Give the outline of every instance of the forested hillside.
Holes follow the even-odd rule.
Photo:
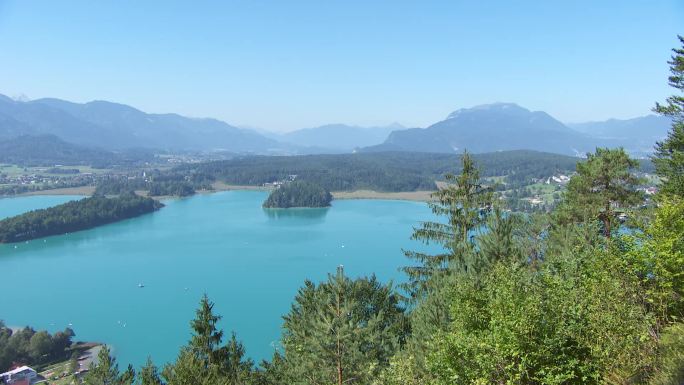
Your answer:
[[[161,208],[163,204],[152,199],[138,196],[132,193],[128,193],[113,198],[109,198],[99,195],[63,204],[45,209],[35,210],[13,217],[0,220],[0,243],[7,243],[20,242],[48,236],[63,234],[83,230],[152,212]]]
[[[261,156],[243,157],[230,160],[179,166],[175,171],[182,173],[197,173],[213,177],[228,184],[245,185],[260,185],[287,179],[291,175],[297,175],[297,179],[317,184],[330,191],[351,191],[365,189],[386,192],[428,190],[436,190],[435,181],[441,180],[446,172],[458,171],[458,167],[460,155],[401,152],[387,152],[385,153],[366,153],[331,155],[318,155],[283,157],[265,157]],[[473,155],[484,176],[506,176],[505,181],[513,184],[518,183],[529,182],[534,179],[548,177],[557,173],[572,173],[578,158],[548,153],[521,150]]]

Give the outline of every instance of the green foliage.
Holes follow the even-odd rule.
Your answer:
[[[95,193],[99,195],[116,195],[138,191],[148,191],[148,196],[176,196],[183,197],[193,195],[197,189],[203,189],[208,190],[212,189],[211,182],[215,179],[206,175],[186,170],[184,173],[169,171],[150,170],[146,172],[148,177],[143,178],[139,175],[132,178],[124,177],[112,177],[102,180],[97,184]]]
[[[648,340],[649,322],[638,301],[638,285],[634,284],[619,258],[597,250],[576,250],[576,259],[550,257],[537,273],[526,264],[509,261],[499,261],[485,273],[480,284],[463,276],[458,279],[450,291],[452,302],[452,323],[449,330],[435,338],[435,351],[428,360],[432,371],[438,378],[438,383],[459,384],[517,383],[534,384],[577,384],[600,383],[609,379],[627,380],[640,371],[647,360],[649,349],[641,341]]]
[[[619,223],[617,216],[621,211],[623,212],[643,201],[643,195],[635,188],[641,183],[640,179],[633,175],[632,170],[638,166],[638,162],[632,159],[621,149],[611,149],[597,148],[595,153],[587,153],[588,161],[577,164],[577,174],[573,176],[568,184],[566,195],[559,214],[563,217],[565,221],[585,222],[589,220],[598,220],[603,224],[603,235],[609,238]]]
[[[465,153],[462,158],[461,174],[457,175],[449,173],[445,175],[447,185],[433,194],[436,201],[428,204],[435,215],[443,218],[444,222],[423,222],[419,228],[414,229],[412,239],[420,240],[427,244],[434,243],[440,246],[445,252],[435,255],[431,255],[419,252],[405,251],[406,256],[411,259],[417,261],[418,265],[403,268],[404,272],[408,275],[409,281],[405,286],[413,298],[419,298],[429,290],[434,276],[446,274],[450,271],[469,273],[473,272],[476,264],[473,237],[473,232],[480,228],[486,221],[492,200],[492,192],[480,184],[479,172],[469,154]]]
[[[672,128],[667,137],[664,141],[656,143],[655,149],[656,151],[652,159],[656,169],[656,173],[663,178],[660,190],[662,194],[673,194],[684,198],[684,93],[684,48],[684,37],[678,36],[682,47],[673,49],[674,54],[669,62],[670,68],[669,85],[679,92],[679,95],[673,95],[668,98],[665,105],[656,104],[655,111],[663,115],[671,117],[673,121]]]
[[[189,344],[181,350],[175,362],[165,367],[162,375],[169,385],[213,384],[240,385],[251,384],[255,377],[252,360],[245,359],[245,349],[234,333],[226,346],[221,346],[224,332],[216,326],[221,317],[213,313],[214,304],[204,295],[196,312],[196,318],[190,322],[193,333]]]
[[[403,152],[385,152],[330,155],[287,156],[256,156],[240,157],[230,160],[178,166],[174,171],[183,174],[193,172],[212,177],[230,184],[241,185],[260,185],[288,179],[288,175],[297,175],[297,179],[316,184],[330,191],[374,190],[384,192],[427,190],[436,190],[435,181],[442,179],[445,173],[454,170],[454,163],[459,161],[459,155]],[[505,181],[512,188],[532,183],[535,179],[548,177],[558,173],[568,173],[574,170],[577,159],[573,157],[532,151],[521,150],[471,155],[486,172],[484,176],[506,176]]]
[[[345,276],[340,267],[336,275],[329,275],[328,280],[318,285],[308,281],[298,292],[291,310],[284,318],[282,344],[284,348],[283,362],[285,377],[280,379],[283,384],[368,384],[385,367],[404,339],[407,331],[402,308],[398,305],[398,299],[389,285],[381,285],[375,277],[352,280]]]
[[[634,236],[623,236],[625,254],[629,259],[634,270],[634,274],[640,279],[645,291],[646,299],[649,309],[654,314],[661,325],[671,322],[684,319],[684,200],[673,196],[662,200],[649,227],[642,233],[638,233]]]
[[[218,365],[225,357],[225,351],[219,347],[223,337],[223,331],[217,329],[217,323],[222,317],[213,314],[214,303],[209,300],[205,293],[200,302],[200,306],[196,311],[196,317],[191,322],[191,327],[194,332],[189,345],[189,350],[202,361],[206,363],[206,367],[213,365]]]
[[[0,220],[0,243],[19,242],[54,235],[58,235],[83,230],[152,212],[160,208],[164,205],[150,198],[141,197],[130,193],[114,198],[108,198],[101,196],[94,196],[77,201],[73,201],[46,209],[32,211],[13,217]]]
[[[89,370],[82,380],[85,385],[132,385],[135,377],[135,373],[130,365],[124,373],[120,374],[118,369],[118,365],[115,358],[111,356],[111,352],[107,346],[103,346],[99,352],[98,355],[97,365],[91,364]]]
[[[329,207],[332,200],[332,196],[329,191],[315,184],[301,181],[293,181],[282,185],[271,192],[269,196],[263,204],[264,208],[280,208],[303,207]]]
[[[46,331],[41,331],[37,332],[31,328],[27,327],[14,332],[0,321],[0,373],[9,370],[13,363],[18,363],[30,365],[41,365],[57,361],[64,360],[68,358],[74,332],[69,328],[51,335]]]
[[[146,363],[140,370],[137,380],[137,385],[162,385],[162,381],[158,372],[158,368],[155,366],[150,357],[148,357]]]
[[[680,322],[671,326],[664,330],[661,336],[658,349],[658,358],[656,368],[648,383],[650,385],[679,385],[684,383],[684,323]]]

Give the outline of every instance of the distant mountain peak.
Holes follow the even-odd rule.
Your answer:
[[[450,119],[458,117],[466,113],[482,111],[489,112],[499,112],[522,113],[529,113],[531,111],[514,103],[502,102],[496,102],[488,104],[478,105],[468,108],[462,108],[455,111],[451,113],[447,116],[447,119]]]

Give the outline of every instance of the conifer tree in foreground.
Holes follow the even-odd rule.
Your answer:
[[[118,365],[115,358],[111,356],[110,349],[105,345],[100,350],[98,354],[98,361],[97,365],[91,364],[88,372],[84,377],[84,384],[89,385],[132,385],[135,378],[135,373],[130,365],[124,373],[119,374]]]
[[[368,384],[387,364],[392,355],[397,351],[407,332],[402,309],[390,285],[381,285],[375,277],[350,280],[340,267],[335,275],[330,274],[327,281],[317,285],[309,281],[299,290],[289,313],[284,318],[283,333],[284,361],[284,378],[279,379],[281,384],[324,384]]]
[[[193,334],[188,345],[182,348],[175,362],[165,367],[162,375],[169,385],[217,384],[222,385],[245,385],[250,383],[252,374],[253,362],[244,358],[245,352],[243,345],[237,339],[234,334],[226,346],[222,346],[223,331],[217,328],[217,323],[222,317],[213,313],[214,304],[205,294],[202,298],[194,320],[190,322]]]
[[[677,90],[680,94],[670,96],[663,105],[657,103],[654,111],[662,115],[672,118],[672,127],[667,137],[664,141],[656,143],[654,156],[652,158],[656,168],[656,172],[661,178],[660,191],[664,194],[670,194],[684,197],[684,36],[677,36],[683,47],[673,49],[674,54],[669,62],[671,75],[668,79],[669,85]]]
[[[140,370],[138,374],[138,385],[163,385],[157,367],[153,363],[151,357],[148,357],[146,363]]]
[[[408,275],[409,281],[404,287],[415,300],[430,290],[431,280],[449,270],[467,273],[472,271],[475,265],[474,254],[473,232],[485,223],[492,201],[492,193],[489,189],[481,185],[479,171],[468,153],[464,152],[462,159],[462,170],[460,176],[449,173],[445,175],[446,185],[433,194],[437,202],[430,202],[429,206],[435,215],[445,219],[445,222],[424,222],[413,232],[412,239],[419,240],[427,244],[436,244],[442,247],[445,252],[434,255],[413,251],[404,251],[407,257],[418,262],[418,265],[403,268],[404,272]]]

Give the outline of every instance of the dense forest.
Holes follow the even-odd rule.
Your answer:
[[[111,177],[103,180],[98,183],[96,187],[96,194],[107,195],[115,195],[129,192],[140,191],[147,191],[149,196],[178,196],[183,197],[192,195],[198,190],[211,190],[213,178],[199,173],[193,173],[187,174],[171,171],[166,171],[152,170],[147,172],[146,178],[139,177],[129,178],[127,176]]]
[[[384,192],[427,190],[436,190],[435,181],[443,179],[443,175],[448,172],[459,172],[453,168],[461,155],[400,152],[387,152],[383,153],[364,153],[333,155],[285,156],[254,156],[242,157],[229,160],[179,166],[175,171],[183,173],[197,173],[223,181],[229,184],[244,185],[260,185],[285,180],[291,175],[297,175],[297,179],[317,184],[330,191],[350,191],[366,189]],[[558,173],[571,173],[579,159],[567,156],[524,150],[472,155],[483,171],[483,176],[505,176],[505,182],[514,185],[529,184],[535,179],[548,177]]]
[[[313,208],[320,207],[329,207],[332,200],[332,196],[330,192],[315,184],[301,181],[293,181],[282,184],[271,192],[269,196],[263,204],[263,208],[281,208],[304,207],[309,207]]]
[[[164,205],[152,199],[138,196],[132,193],[127,193],[116,197],[110,198],[98,195],[80,200],[68,202],[63,204],[45,209],[35,210],[13,217],[0,220],[0,243],[8,243],[25,241],[48,236],[57,235],[83,230],[152,212],[160,208]]]
[[[0,320],[0,372],[4,372],[10,369],[13,363],[20,363],[31,364],[35,366],[57,361],[62,361],[68,359],[71,354],[72,339],[75,334],[70,328],[51,334],[46,331],[37,331],[28,327],[14,331],[6,326]]]
[[[684,383],[684,181],[684,97],[676,95],[655,110],[674,119],[668,138],[657,144],[653,161],[662,185],[654,201],[648,206],[638,188],[641,182],[634,172],[640,164],[621,149],[598,149],[577,166],[558,207],[553,212],[530,215],[507,213],[490,188],[482,185],[477,158],[465,154],[460,160],[461,166],[444,175],[448,185],[437,192],[430,207],[439,220],[416,224],[412,238],[440,246],[441,254],[427,254],[406,250],[405,282],[399,289],[370,277],[348,278],[341,267],[324,282],[304,282],[283,320],[281,346],[269,361],[255,365],[234,333],[227,340],[217,325],[221,317],[213,312],[213,303],[204,295],[191,325],[192,336],[174,360],[159,370],[150,359],[137,375],[131,366],[121,374],[108,348],[100,352],[100,364],[84,376],[85,385],[132,384],[137,379],[139,384],[341,385],[554,384],[638,384],[659,385]],[[670,84],[684,92],[684,37],[680,37],[683,47],[674,51]],[[635,220],[623,222],[624,216]]]

